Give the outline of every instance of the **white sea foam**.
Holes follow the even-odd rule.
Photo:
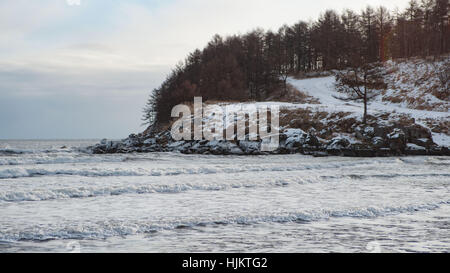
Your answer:
[[[115,251],[111,246],[120,247],[122,251],[172,251],[176,249],[182,251],[274,251],[273,245],[277,246],[276,251],[356,251],[365,250],[368,241],[377,240],[395,242],[395,247],[381,245],[381,249],[389,251],[450,251],[450,239],[447,234],[448,228],[450,176],[449,169],[450,161],[448,157],[350,158],[337,157],[317,158],[300,155],[239,156],[186,155],[174,153],[162,153],[115,155],[90,155],[77,150],[79,145],[61,142],[19,142],[8,146],[1,144],[2,149],[16,152],[0,154],[0,251],[22,251],[26,249],[41,251],[66,251],[66,239],[80,240],[81,251]],[[76,148],[58,149],[65,146]]]
[[[285,187],[296,184],[301,184],[338,182],[342,183],[361,180],[367,180],[376,181],[381,180],[388,181],[390,180],[403,181],[410,184],[414,181],[425,184],[429,181],[445,180],[450,174],[446,173],[420,173],[398,174],[391,173],[381,174],[355,174],[349,173],[341,175],[312,175],[303,172],[302,175],[284,176],[283,178],[275,179],[255,176],[244,179],[246,175],[240,176],[235,179],[224,179],[220,174],[216,176],[220,180],[217,182],[206,179],[200,180],[198,176],[191,177],[189,176],[178,177],[175,181],[167,180],[163,183],[157,183],[158,176],[151,180],[142,176],[142,179],[132,180],[125,178],[125,180],[112,183],[98,182],[88,180],[87,182],[71,185],[71,180],[63,183],[57,181],[45,184],[41,182],[36,186],[33,181],[27,182],[28,186],[24,185],[18,190],[0,191],[0,202],[44,201],[49,200],[76,198],[93,198],[101,196],[114,196],[126,194],[177,193],[181,193],[194,190],[209,191],[218,191],[243,188],[258,188]],[[66,187],[54,188],[58,185],[65,185]],[[94,176],[90,179],[96,179]]]
[[[0,157],[0,166],[5,166],[10,165],[14,166],[19,165],[36,165],[57,164],[80,163],[90,163],[113,162],[121,162],[126,160],[125,156],[120,157],[116,156],[93,157],[88,155],[80,155],[76,154],[70,155],[64,155],[48,154],[50,155],[42,154],[35,154],[19,157],[16,156],[12,157]]]
[[[350,217],[351,218],[374,218],[388,216],[405,213],[414,213],[424,211],[429,211],[437,209],[444,205],[450,204],[450,200],[440,201],[441,202],[408,205],[396,207],[375,207],[357,208],[346,210],[299,211],[287,213],[280,215],[250,215],[212,219],[200,219],[192,221],[172,221],[156,223],[152,222],[138,221],[133,222],[127,221],[102,221],[81,225],[75,225],[67,226],[54,224],[44,227],[40,225],[29,227],[25,230],[15,231],[4,230],[0,231],[0,241],[10,242],[17,241],[43,241],[61,239],[74,239],[78,240],[87,239],[103,239],[115,236],[126,236],[145,233],[153,233],[165,230],[192,228],[211,226],[234,225],[252,225],[264,223],[295,223],[304,224],[310,222],[328,220],[334,218]]]
[[[279,165],[272,165],[259,166],[255,165],[239,166],[200,167],[182,168],[175,168],[171,167],[147,169],[142,167],[136,168],[122,168],[124,167],[112,168],[104,167],[88,168],[82,165],[76,168],[40,168],[16,167],[0,168],[0,179],[40,176],[85,176],[89,177],[118,176],[171,176],[185,174],[215,174],[220,173],[229,174],[247,172],[262,172],[266,171],[277,172],[287,172],[303,170],[310,170],[331,169],[347,167],[360,167],[366,165],[374,165],[383,163],[377,160],[362,160],[360,161],[350,161],[327,163],[318,163],[314,164],[304,163],[300,165],[287,164],[287,166]]]
[[[16,192],[0,192],[0,201],[10,202],[33,201],[39,201],[74,198],[82,198],[104,196],[112,196],[126,194],[139,194],[162,193],[180,193],[193,190],[210,191],[217,191],[243,188],[266,187],[275,187],[286,186],[290,183],[282,181],[274,181],[276,182],[260,183],[257,182],[253,183],[242,183],[238,182],[230,183],[214,183],[204,184],[186,183],[182,184],[176,183],[171,184],[149,185],[134,185],[124,186],[102,187],[90,187],[68,188],[45,190],[36,190],[25,192],[18,191]]]

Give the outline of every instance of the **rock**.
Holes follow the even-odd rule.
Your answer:
[[[428,149],[436,145],[431,138],[420,138],[418,139],[411,139],[411,142],[414,144]]]
[[[189,154],[243,155],[280,154],[301,153],[318,157],[333,155],[340,155],[358,157],[389,156],[396,155],[450,155],[449,148],[439,147],[433,142],[431,133],[428,129],[416,124],[405,126],[398,124],[397,126],[387,125],[360,126],[355,129],[355,135],[360,139],[365,140],[360,144],[352,144],[346,137],[335,137],[324,146],[315,135],[315,130],[310,130],[309,134],[298,128],[284,129],[280,135],[280,142],[277,150],[269,152],[261,152],[261,141],[223,141],[194,140],[190,141],[174,141],[169,130],[144,134],[131,134],[128,138],[118,141],[103,139],[99,143],[86,149],[94,154],[148,152],[164,152],[171,151]]]
[[[406,146],[406,138],[405,134],[402,129],[395,128],[391,133],[387,135],[387,138],[389,142],[389,146],[391,150],[398,152],[402,152],[405,150]]]
[[[228,141],[220,140],[222,141],[211,141],[206,145],[210,147],[211,154],[223,155],[238,154],[243,154],[243,152],[235,143]]]
[[[243,140],[244,141],[239,141],[239,145],[238,143],[239,148],[243,151],[244,154],[256,154],[260,153],[260,142],[255,141],[251,141]]]
[[[343,150],[347,149],[351,145],[348,139],[341,137],[335,137],[330,141],[326,147],[327,153],[331,154],[332,155],[341,155],[343,154]]]
[[[104,145],[97,145],[99,144],[96,145],[92,147],[91,146],[92,153],[97,154],[104,154],[105,152]]]
[[[374,126],[373,137],[385,138],[388,132],[389,128],[382,126]]]
[[[316,147],[320,146],[320,143],[316,136],[312,135],[313,134],[308,134],[306,137],[306,142],[304,143],[310,147]]]
[[[181,148],[181,147],[185,145],[185,141],[178,141],[176,142],[170,143],[167,147],[172,150],[177,150]]]
[[[413,139],[427,138],[428,139],[432,138],[431,132],[428,129],[421,126],[417,124],[415,124],[403,128],[404,133],[405,132],[407,140],[409,141]]]
[[[236,146],[231,148],[230,153],[234,155],[243,155],[244,153],[237,145]]]
[[[178,151],[185,154],[189,154],[191,152],[189,151],[193,144],[194,143],[190,141],[186,141],[184,144],[178,147]]]
[[[450,156],[450,149],[448,147],[432,146],[428,151],[428,155],[443,156]]]
[[[355,134],[356,138],[367,141],[368,141],[375,136],[375,131],[374,127],[368,126],[364,126],[366,127],[359,127],[355,128]]]
[[[378,149],[381,148],[386,147],[386,141],[381,137],[375,136],[377,137],[372,138],[371,142],[374,147]]]
[[[321,145],[320,144],[319,140],[314,135],[305,133],[303,130],[299,129],[287,129],[281,134],[285,136],[281,139],[283,140],[285,137],[285,141],[280,141],[280,143],[284,143],[285,149],[292,152],[300,151],[304,149],[316,148]],[[279,149],[280,151],[283,149]]]
[[[291,150],[293,150],[300,147],[305,144],[307,135],[303,130],[299,129],[287,129],[281,134],[284,135],[283,140],[285,139],[285,141],[284,141],[286,149]]]
[[[208,151],[209,151],[209,147],[205,146],[206,143],[202,141],[198,142],[193,145],[188,149],[189,151],[189,153],[196,154],[203,154]]]
[[[335,137],[329,142],[327,146],[327,150],[338,150],[342,149],[347,148],[350,146],[350,143],[348,139],[341,137]]]
[[[148,138],[144,140],[143,143],[145,145],[155,145],[156,143],[156,139],[154,138]]]
[[[406,149],[405,150],[406,154],[411,155],[427,155],[428,153],[427,149],[425,147],[419,146],[415,144],[411,143],[407,143],[406,145]]]
[[[432,135],[430,131],[428,129],[416,124],[412,125],[411,125],[404,128],[403,129],[405,133],[406,141],[410,143],[418,145],[424,147],[428,149],[432,146],[435,145],[432,139]]]

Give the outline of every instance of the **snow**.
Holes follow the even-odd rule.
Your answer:
[[[450,136],[443,133],[432,133],[433,135],[433,141],[440,146],[450,146]]]
[[[307,134],[304,131],[298,128],[289,128],[284,131],[284,133],[288,138],[293,137],[302,136],[303,134]]]
[[[368,105],[368,114],[375,116],[387,113],[391,114],[389,119],[395,119],[403,116],[407,116],[414,119],[417,124],[430,129],[426,122],[432,119],[441,123],[450,119],[450,115],[448,111],[440,111],[450,102],[440,100],[429,93],[424,93],[427,87],[430,88],[436,84],[436,77],[423,80],[417,87],[415,76],[425,79],[423,75],[428,75],[431,68],[431,64],[410,62],[396,63],[391,61],[386,63],[386,72],[392,71],[386,75],[386,81],[389,86],[384,96],[402,96],[401,90],[408,90],[408,96],[420,98],[425,100],[429,103],[440,103],[441,106],[432,109],[436,110],[424,110],[414,109],[415,105],[411,105],[404,101],[400,103],[395,103],[388,101],[383,101],[383,95],[378,95]],[[251,114],[260,107],[267,106],[278,106],[282,109],[307,109],[318,112],[339,113],[339,112],[350,113],[347,118],[355,118],[361,120],[363,111],[363,103],[352,101],[344,101],[334,97],[338,94],[335,88],[335,76],[320,77],[304,79],[287,78],[287,82],[299,91],[319,100],[320,104],[279,102],[275,101],[261,102],[231,103],[218,103],[214,105],[222,108],[223,112],[244,109]],[[450,136],[443,133],[436,133],[432,132],[434,142],[442,146],[450,146]],[[215,123],[221,121],[216,117],[212,117],[207,115],[203,117],[204,125],[214,127]],[[231,115],[224,115],[225,127],[242,117]],[[295,138],[305,133],[303,132],[287,131],[288,138],[290,137]],[[353,139],[347,139],[352,143],[358,142]],[[365,130],[372,130],[374,129],[366,126]]]
[[[318,99],[322,103],[318,105],[302,104],[293,105],[293,107],[304,108],[309,107],[317,110],[331,112],[351,112],[353,117],[361,118],[363,111],[363,104],[359,102],[345,101],[336,98],[337,92],[335,88],[335,76],[327,76],[327,77],[303,79],[288,78],[287,82],[301,92]],[[439,120],[441,121],[450,120],[450,113],[447,111],[435,111],[414,109],[405,103],[394,103],[387,101],[382,101],[381,95],[374,98],[374,100],[368,104],[368,114],[373,115],[389,113],[403,114],[415,119],[416,123],[424,127],[429,128],[425,122],[426,119]],[[432,132],[433,139],[438,145],[445,146],[450,146],[450,136],[443,133],[436,133]],[[425,97],[434,102],[442,102],[442,101],[428,94]],[[407,69],[402,73],[408,73],[410,66],[404,65]],[[416,95],[420,97],[416,90],[409,95]],[[393,90],[388,90],[389,95],[393,93]]]
[[[412,143],[407,143],[407,149],[414,150],[426,150],[426,148],[417,145]]]
[[[363,104],[358,102],[351,102],[343,101],[334,97],[338,94],[334,86],[335,80],[334,76],[328,76],[330,77],[303,79],[298,80],[293,78],[289,78],[288,82],[300,91],[318,99],[320,102],[322,107],[327,109],[330,112],[348,112],[357,113],[358,115],[362,115],[363,109]],[[368,114],[378,114],[388,112],[390,113],[395,112],[409,115],[413,118],[417,119],[432,118],[450,118],[450,114],[447,112],[421,110],[408,108],[402,105],[389,102],[382,102],[380,97],[376,98],[378,99],[368,103]]]
[[[439,79],[438,74],[446,65],[444,60],[439,61],[429,62],[422,59],[415,59],[403,62],[395,62],[391,61],[386,63],[386,72],[388,72],[385,78],[388,85],[386,96],[395,96],[402,102],[398,103],[407,108],[416,108],[419,106],[426,106],[431,107],[435,111],[447,112],[450,106],[450,102],[436,97],[434,94],[446,92]],[[413,100],[409,101],[408,98],[416,98]],[[407,92],[401,93],[402,90]],[[430,92],[432,90],[435,92]]]
[[[327,149],[331,150],[335,149],[339,149],[346,148],[351,144],[347,139],[348,138],[342,137],[335,137],[337,138],[333,138],[330,143],[327,147]]]

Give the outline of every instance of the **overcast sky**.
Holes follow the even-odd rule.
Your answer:
[[[359,11],[367,5],[377,6],[381,4],[391,9],[404,8],[409,0],[191,0],[4,0],[0,0],[0,139],[11,138],[29,139],[44,138],[122,138],[133,132],[139,132],[145,129],[141,124],[142,109],[151,90],[159,85],[173,66],[196,48],[202,48],[214,34],[226,34],[244,33],[257,27],[275,30],[285,23],[292,24],[300,20],[314,20],[329,7],[341,11],[346,7]]]

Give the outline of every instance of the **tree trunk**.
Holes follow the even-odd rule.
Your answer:
[[[366,124],[367,118],[367,91],[365,87],[364,94],[364,109],[363,120],[363,124]]]

